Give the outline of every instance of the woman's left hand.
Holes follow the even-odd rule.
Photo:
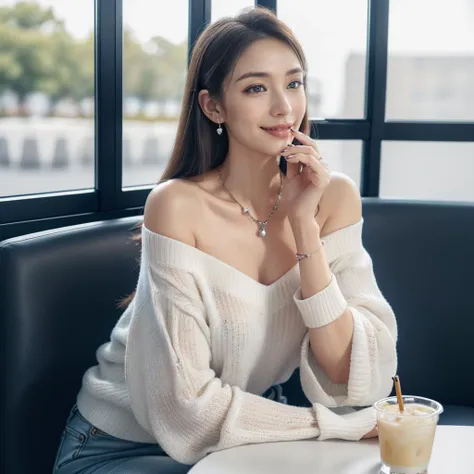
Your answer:
[[[289,209],[288,213],[290,222],[299,221],[309,219],[314,220],[314,217],[317,213],[319,202],[330,180],[330,172],[327,165],[323,160],[316,143],[313,139],[301,132],[292,130],[292,134],[302,145],[291,145],[281,154],[287,159],[287,175],[283,193],[285,201],[289,204]],[[300,162],[305,166],[300,174],[299,172]]]

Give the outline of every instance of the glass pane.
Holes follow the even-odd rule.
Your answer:
[[[0,197],[81,189],[94,188],[94,0],[75,2],[68,0],[14,1],[0,0]]]
[[[446,142],[412,142],[386,141],[382,145],[380,196],[384,198],[405,199],[463,201],[474,201],[474,143]]]
[[[336,171],[348,175],[356,184],[360,189],[361,173],[362,141],[356,140],[317,140],[318,147],[324,159],[328,164],[331,171]]]
[[[309,71],[307,83],[308,88],[309,110],[311,118],[321,117],[328,118],[364,118],[367,26],[367,0],[278,0],[277,5],[278,16],[291,28],[301,43],[307,58]]]
[[[393,120],[466,121],[474,121],[474,0],[433,1],[428,3],[424,0],[397,0],[390,3],[389,51],[388,66],[386,109],[386,118]]]
[[[211,5],[211,22],[213,22],[220,18],[227,16],[233,16],[239,13],[243,8],[251,7],[255,5],[255,0],[235,0],[231,1],[227,0],[212,0]]]
[[[175,137],[187,70],[188,28],[188,0],[173,0],[172,16],[164,10],[167,5],[162,2],[153,3],[148,0],[123,0],[124,31],[123,36],[123,121],[123,186],[152,185],[158,181],[170,157]]]

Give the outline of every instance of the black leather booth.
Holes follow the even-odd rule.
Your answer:
[[[61,431],[69,410],[74,403],[84,370],[95,362],[96,348],[108,339],[111,329],[122,311],[115,306],[119,298],[133,291],[138,275],[139,246],[129,239],[133,225],[141,219],[133,217],[81,225],[17,237],[0,243],[0,313],[2,341],[1,348],[1,423],[2,474],[50,474]],[[441,424],[474,424],[474,205],[414,203],[364,200],[364,242],[372,257],[379,286],[396,311],[399,327],[399,372],[404,392],[432,397],[446,405]],[[292,404],[305,404],[296,372],[284,390]]]

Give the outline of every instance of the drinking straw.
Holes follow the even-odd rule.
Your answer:
[[[394,382],[396,394],[398,402],[400,412],[404,412],[404,405],[400,384],[399,376],[397,374],[396,376],[392,378]]]

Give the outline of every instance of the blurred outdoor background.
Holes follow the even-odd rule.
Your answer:
[[[94,0],[53,0],[19,1],[0,0],[0,197],[93,188],[95,151],[94,54]],[[188,1],[123,0],[123,187],[149,185],[159,180],[173,144],[187,69]],[[474,0],[450,0],[448,16],[444,0],[393,0],[390,8],[389,51],[386,109],[386,120],[474,122]],[[278,0],[278,14],[295,31],[305,50],[309,62],[308,95],[311,118],[361,119],[365,117],[367,18],[367,0]],[[474,142],[438,142],[384,141],[382,145],[380,197],[474,201]],[[359,184],[362,153],[362,140],[320,140],[320,149],[332,168],[347,173]],[[212,21],[254,4],[250,1],[212,0]]]

